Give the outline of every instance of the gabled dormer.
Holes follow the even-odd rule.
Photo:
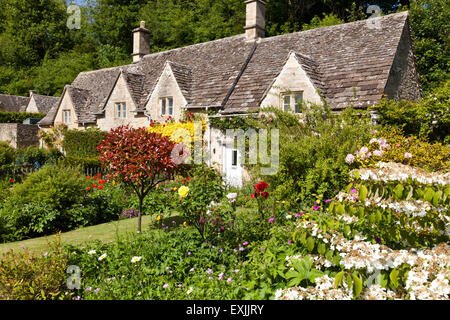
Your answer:
[[[277,107],[285,111],[291,111],[295,113],[302,113],[301,106],[302,103],[321,103],[320,91],[322,86],[320,72],[318,67],[310,57],[297,53],[291,51],[285,63],[280,72],[266,91],[261,102],[261,107]]]
[[[97,119],[97,124],[100,129],[106,131],[121,125],[129,125],[133,127],[141,127],[149,125],[148,118],[145,116],[143,108],[140,107],[140,97],[144,80],[144,76],[139,74],[134,74],[121,70],[116,79],[107,98],[102,103],[101,111],[96,113]]]
[[[152,120],[159,122],[163,122],[170,117],[178,121],[182,117],[182,113],[188,104],[188,100],[192,79],[192,74],[191,69],[187,66],[169,61],[167,61],[164,66],[159,78],[146,102],[145,107],[147,114],[149,114]]]

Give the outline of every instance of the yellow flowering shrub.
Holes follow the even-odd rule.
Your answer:
[[[164,136],[168,136],[173,142],[179,143],[183,141],[183,136],[179,134],[182,132],[180,129],[185,130],[188,132],[191,138],[191,142],[194,142],[195,132],[195,121],[180,121],[176,122],[172,122],[167,122],[163,124],[154,122],[147,130],[149,132],[153,132],[158,133]],[[206,128],[206,121],[201,119],[202,127],[202,138]]]

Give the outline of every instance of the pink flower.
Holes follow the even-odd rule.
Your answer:
[[[273,217],[269,219],[268,222],[271,223],[275,220],[274,219]]]
[[[246,246],[250,243],[246,242],[245,242],[241,245]]]
[[[407,153],[404,154],[404,158],[407,159],[408,159],[412,158],[412,154],[407,152]]]
[[[164,289],[168,288],[169,284],[164,284],[163,287]]]
[[[374,156],[381,157],[383,156],[383,151],[379,150],[375,150],[373,153]]]
[[[231,277],[227,279],[228,284],[229,283],[233,280],[232,279]]]
[[[354,162],[355,158],[352,154],[348,154],[345,159],[346,163],[348,164],[352,164]]]

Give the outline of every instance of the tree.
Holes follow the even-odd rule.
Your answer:
[[[184,166],[174,163],[172,156],[172,151],[176,144],[167,137],[156,133],[150,133],[144,128],[134,129],[127,126],[121,126],[108,133],[106,139],[101,142],[97,148],[101,154],[99,159],[103,167],[109,169],[109,177],[120,181],[133,189],[139,199],[138,228],[138,233],[141,233],[141,215],[143,211],[143,203],[144,199],[149,192],[159,184],[172,179],[175,173]]]

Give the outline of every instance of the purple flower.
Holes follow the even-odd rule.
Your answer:
[[[164,284],[163,287],[164,289],[168,288],[169,284]]]
[[[273,217],[269,219],[268,222],[271,223],[275,220],[274,219]]]
[[[75,300],[80,300],[80,296],[78,296],[73,299]]]
[[[375,236],[375,240],[377,244],[381,244],[381,239],[379,237]]]
[[[84,290],[88,292],[92,290],[92,287],[88,287]]]
[[[191,267],[190,272],[193,272],[195,269],[196,268],[192,268]]]
[[[229,283],[233,280],[232,279],[231,277],[227,279],[228,284]]]
[[[302,212],[295,215],[296,218],[303,215],[305,213]]]
[[[225,274],[221,273],[220,273],[218,277],[218,280],[222,280],[223,279],[223,275]]]
[[[289,239],[288,244],[292,244],[292,240],[290,240]]]
[[[182,286],[182,284],[179,284],[178,287],[181,288]]]
[[[190,256],[191,254],[191,252],[188,252],[187,255]]]
[[[208,274],[212,274],[213,273],[212,269],[208,268],[208,270],[206,271]]]
[[[241,245],[246,246],[250,243],[246,242],[245,242]]]
[[[93,291],[96,293],[98,293],[100,289],[98,288]]]
[[[313,208],[313,210],[318,211],[320,208],[320,206],[315,205]]]
[[[327,199],[326,201],[325,199],[325,203],[327,203],[331,202],[331,199]]]
[[[263,250],[264,252],[265,248],[260,248],[262,252]]]
[[[351,193],[356,193],[358,190],[354,188],[354,189],[351,190]]]

